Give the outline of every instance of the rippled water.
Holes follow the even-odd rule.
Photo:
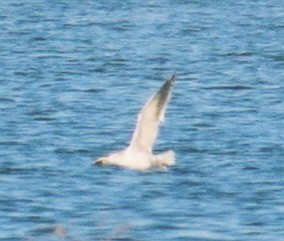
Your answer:
[[[11,0],[0,2],[0,71],[0,236],[1,240],[155,240],[183,240],[204,241],[283,240],[284,234],[284,89],[283,85],[284,49],[284,5],[281,1],[271,0],[247,1],[243,0],[231,1],[188,0],[146,1],[125,0],[121,1],[58,1],[54,0],[38,1]],[[171,103],[156,146],[157,151],[173,148],[177,156],[177,165],[166,172],[138,172],[108,167],[102,168],[91,165],[93,160],[105,153],[125,146],[130,138],[137,112],[146,99],[156,91],[165,79],[175,72],[178,76]]]

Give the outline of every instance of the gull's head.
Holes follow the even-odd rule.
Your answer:
[[[108,157],[106,155],[105,157],[101,157],[96,160],[95,163],[95,164],[100,165],[106,165],[111,164],[111,163]]]
[[[125,152],[115,152],[99,158],[95,161],[95,164],[102,165],[118,165],[123,159],[124,155],[123,153]]]

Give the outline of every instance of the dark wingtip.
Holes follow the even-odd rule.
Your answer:
[[[169,91],[176,79],[176,74],[174,73],[171,77],[166,80],[161,88],[161,91],[165,91],[166,89],[169,93]]]
[[[176,79],[176,74],[174,73],[167,81],[167,82],[174,83]]]

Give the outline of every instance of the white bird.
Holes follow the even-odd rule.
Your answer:
[[[155,155],[152,153],[153,146],[158,134],[159,126],[160,122],[164,121],[165,111],[171,95],[171,88],[175,80],[175,75],[174,75],[164,83],[157,93],[148,100],[138,115],[136,126],[130,143],[128,147],[122,151],[111,153],[96,160],[94,164],[107,165],[114,165],[127,168],[139,170],[146,170],[152,168],[162,168],[162,169],[175,164],[175,153],[171,150]]]

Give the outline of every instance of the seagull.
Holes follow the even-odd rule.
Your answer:
[[[153,153],[153,146],[158,134],[159,128],[159,124],[164,121],[166,108],[171,96],[171,90],[176,78],[173,74],[161,87],[156,94],[149,99],[143,107],[138,115],[135,129],[132,138],[128,147],[121,151],[111,153],[105,156],[98,158],[95,162],[95,164],[104,165],[112,165],[130,169],[141,170],[146,170],[155,168],[162,169],[167,169],[167,167],[175,164],[175,153],[171,150],[155,155]]]

